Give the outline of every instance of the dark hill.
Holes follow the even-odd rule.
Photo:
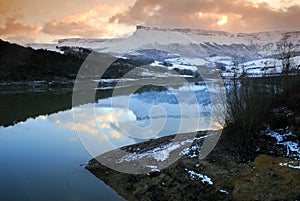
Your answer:
[[[75,79],[78,71],[84,61],[91,51],[87,49],[76,47],[60,47],[64,54],[46,50],[35,50],[29,47],[25,47],[0,40],[0,81],[26,81],[43,80],[47,81],[65,79]],[[146,65],[152,63],[153,59],[141,57],[134,58],[130,58],[126,59],[122,58],[118,58],[105,73],[102,78],[119,78],[129,71],[138,66]]]
[[[54,77],[61,77],[74,79],[78,70],[83,62],[83,58],[81,58],[71,55],[65,55],[58,53],[46,50],[35,50],[31,48],[25,47],[0,40],[0,77],[1,81],[21,81],[40,80],[38,79],[47,80],[53,80]]]

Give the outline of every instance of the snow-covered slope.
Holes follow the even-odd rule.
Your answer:
[[[294,44],[298,44],[297,49],[300,50],[299,46],[300,44],[300,32],[267,32],[244,34],[241,33],[237,34],[232,34],[227,32],[217,31],[212,31],[189,29],[162,29],[158,28],[137,26],[137,30],[129,38],[111,39],[104,40],[102,39],[67,39],[59,40],[58,46],[77,46],[91,49],[102,52],[121,53],[127,53],[141,49],[155,49],[168,50],[169,52],[178,53],[176,47],[185,46],[190,53],[195,51],[196,48],[200,57],[207,55],[201,55],[201,53],[209,53],[215,48],[216,50],[221,47],[225,50],[228,46],[234,49],[240,48],[249,50],[256,49],[261,53],[274,53],[269,51],[277,49],[275,43],[276,43],[286,38]],[[204,52],[199,52],[200,49]]]
[[[81,47],[100,52],[110,53],[116,56],[123,57],[130,55],[142,55],[160,62],[165,62],[170,63],[176,66],[180,63],[184,64],[183,66],[203,65],[208,66],[216,66],[228,72],[232,71],[234,61],[239,64],[240,69],[243,65],[244,70],[249,71],[249,73],[261,73],[261,68],[267,67],[263,70],[271,71],[268,67],[274,67],[273,71],[280,72],[279,66],[283,63],[278,59],[279,50],[277,45],[282,44],[284,40],[293,44],[291,50],[293,53],[292,57],[300,56],[300,31],[296,32],[279,32],[241,33],[235,34],[227,32],[190,29],[166,29],[151,27],[137,26],[137,30],[128,38],[107,39],[81,39],[76,38],[59,40],[57,46],[60,47]],[[292,61],[296,61],[295,66],[299,65],[298,60],[300,59],[296,58]]]

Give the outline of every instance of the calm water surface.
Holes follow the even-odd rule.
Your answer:
[[[152,116],[154,122],[160,122],[162,118],[166,119],[165,125],[155,137],[172,134],[178,130],[178,126],[181,118],[186,118],[180,112],[178,100],[169,90],[164,91],[151,91],[135,94],[116,97],[115,101],[121,103],[130,96],[130,103],[128,109],[121,105],[112,104],[112,98],[102,98],[96,103],[83,105],[70,109],[68,104],[63,108],[67,109],[60,111],[61,107],[54,113],[41,112],[41,114],[7,127],[0,126],[0,200],[6,201],[13,200],[90,200],[123,200],[113,190],[93,175],[84,169],[84,165],[94,156],[115,148],[139,142],[146,140],[126,135],[118,127],[116,121],[125,123],[133,121],[140,125],[147,126],[150,122],[149,112],[153,106],[159,105],[165,111],[164,115],[158,114]],[[18,95],[18,99],[10,109],[2,108],[1,119],[7,120],[5,114],[18,118],[18,111],[13,107],[22,108],[37,108],[37,102],[22,102],[22,95]],[[196,84],[193,88],[198,102],[202,109],[208,107],[210,102],[205,86]],[[196,129],[208,129],[204,121],[195,127],[187,126],[187,132]],[[1,102],[3,107],[3,101],[7,103],[12,101],[3,99],[14,99],[13,96],[1,96]],[[80,115],[80,123],[74,122],[73,117],[75,111]],[[185,87],[179,88],[174,92],[184,95]],[[188,105],[193,104],[189,98],[185,98],[184,104]],[[208,110],[201,110],[201,115],[206,116]],[[20,112],[22,119],[25,113]],[[13,115],[7,113],[13,111]]]

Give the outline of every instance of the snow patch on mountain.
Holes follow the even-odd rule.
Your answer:
[[[276,43],[286,38],[290,41],[295,44],[299,43],[300,32],[271,32],[249,33],[240,33],[236,34],[220,31],[213,31],[190,29],[164,29],[152,27],[143,27],[139,26],[136,31],[129,38],[109,39],[67,39],[59,40],[58,46],[60,47],[65,46],[82,47],[101,52],[106,52],[122,54],[128,54],[128,53],[143,49],[155,49],[168,50],[172,53],[177,53],[178,49],[174,49],[176,44],[183,47],[187,46],[191,53],[195,47],[189,45],[197,45],[199,49],[199,53],[206,54],[208,53],[205,46],[209,45],[226,48],[226,46],[236,45],[236,46],[240,45],[244,49],[251,47],[258,49],[263,53],[274,53],[269,51],[276,49]],[[296,47],[299,51],[299,46]]]
[[[215,31],[191,29],[167,29],[152,27],[137,26],[137,30],[130,36],[126,38],[104,39],[89,39],[75,38],[58,40],[57,48],[68,47],[80,47],[99,52],[105,53],[109,53],[118,57],[129,58],[133,56],[140,56],[152,59],[156,61],[155,65],[167,66],[170,69],[176,68],[196,71],[195,66],[207,66],[216,67],[223,70],[225,74],[231,75],[236,67],[238,68],[239,73],[245,71],[250,74],[260,74],[277,72],[281,72],[282,61],[279,58],[278,44],[282,44],[284,40],[290,42],[294,45],[291,50],[293,53],[292,58],[294,66],[299,67],[300,58],[300,31],[290,32],[277,31],[273,32],[245,33],[232,33],[221,31]],[[44,48],[57,51],[54,45],[50,46],[32,44],[28,46],[36,48]],[[238,66],[234,66],[232,62],[237,62]]]

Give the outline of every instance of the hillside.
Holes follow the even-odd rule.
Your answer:
[[[300,60],[300,31],[296,32],[278,32],[242,33],[233,34],[228,32],[190,29],[167,29],[152,27],[137,26],[136,30],[129,38],[103,39],[89,39],[75,38],[59,40],[57,45],[58,51],[65,47],[80,47],[99,52],[109,53],[119,57],[126,57],[134,55],[141,55],[157,61],[155,64],[166,62],[175,67],[183,69],[191,68],[190,66],[199,66],[216,67],[223,70],[224,76],[231,75],[235,69],[240,73],[244,71],[252,75],[259,75],[267,73],[282,73],[281,67],[283,62],[282,53],[287,51],[291,53],[290,58],[292,68],[299,68]],[[284,43],[292,44],[289,48],[282,47]],[[41,45],[32,44],[31,47],[41,47]],[[162,51],[164,55],[162,59],[161,55]]]
[[[25,47],[0,40],[0,80],[5,83],[11,81],[15,82],[18,81],[33,81],[37,82],[64,81],[70,81],[74,80],[82,64],[91,51],[84,48],[80,48],[60,47],[60,53],[52,51],[46,49],[48,46],[42,49],[38,49],[36,50],[30,47]],[[120,58],[115,61],[104,74],[102,78],[114,78],[116,79],[121,77],[130,70],[138,66],[152,63],[155,60],[143,57],[131,57],[129,58]],[[96,74],[94,79],[100,79]],[[3,89],[4,85],[1,85],[0,89]],[[38,46],[42,48],[44,46]]]
[[[1,54],[0,59],[0,75],[1,81],[15,81],[46,80],[52,80],[56,78],[68,78],[74,79],[80,66],[81,66],[83,60],[75,56],[69,55],[64,55],[52,51],[44,50],[35,50],[31,48],[27,48],[14,44],[0,40],[0,50]]]
[[[220,54],[239,53],[244,53],[249,52],[252,50],[258,50],[257,55],[266,56],[273,53],[271,51],[276,49],[276,43],[280,42],[281,40],[288,39],[297,46],[296,51],[300,50],[299,42],[300,32],[266,32],[245,34],[243,33],[233,34],[228,32],[218,31],[213,31],[189,29],[166,29],[150,27],[137,26],[137,30],[129,38],[109,39],[106,40],[102,39],[67,39],[59,40],[58,46],[75,46],[87,48],[102,52],[122,53],[126,53],[142,49],[158,49],[175,53],[179,53],[177,47],[185,47],[185,50],[188,50],[187,55],[180,55],[183,56],[195,57],[195,56],[203,58],[214,51]],[[199,51],[195,51],[195,45],[199,46]],[[239,52],[238,49],[244,49],[244,52]],[[183,54],[186,51],[182,51]]]

